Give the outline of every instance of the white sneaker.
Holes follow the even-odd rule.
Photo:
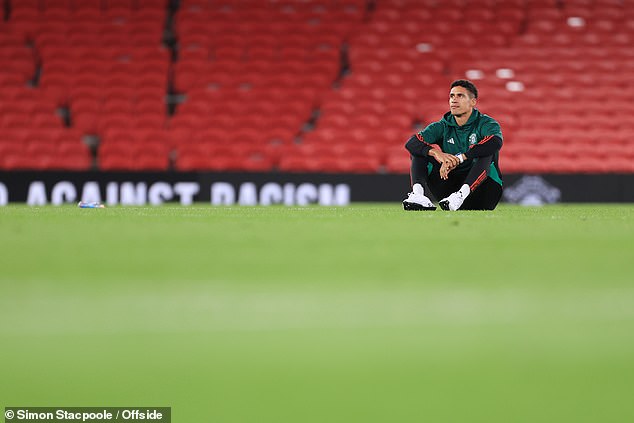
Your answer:
[[[443,199],[439,202],[441,209],[449,211],[455,211],[459,209],[462,205],[465,200],[470,193],[470,189],[468,185],[464,184],[459,191],[454,192],[447,197]]]
[[[429,198],[425,196],[422,186],[419,184],[415,184],[413,188],[413,192],[409,193],[407,198],[403,202],[403,206],[404,210],[409,211],[422,211],[420,210],[431,211],[436,210],[436,207]]]

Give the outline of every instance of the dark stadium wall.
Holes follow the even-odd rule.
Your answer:
[[[109,205],[159,205],[164,203],[226,205],[271,205],[302,206],[314,204],[325,206],[344,206],[357,202],[401,202],[409,188],[409,176],[401,174],[378,175],[342,174],[244,173],[187,173],[167,172],[161,173],[91,172],[0,172],[0,204],[25,203],[33,206],[70,204],[82,201],[97,201]],[[503,202],[531,205],[555,203],[614,202],[634,202],[634,174],[546,174],[540,175],[506,174]]]

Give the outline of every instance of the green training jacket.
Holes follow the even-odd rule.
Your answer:
[[[441,120],[432,123],[416,134],[420,141],[430,144],[435,144],[440,146],[443,152],[447,153],[456,154],[460,153],[467,154],[470,148],[480,143],[485,142],[493,136],[497,136],[503,140],[501,128],[498,122],[486,114],[480,113],[478,109],[474,109],[467,123],[462,126],[457,124],[454,116],[448,111]],[[490,169],[489,176],[502,186],[501,174],[499,170],[499,151],[494,154],[494,158]],[[458,166],[458,170],[468,170],[473,164],[476,158],[466,160]]]

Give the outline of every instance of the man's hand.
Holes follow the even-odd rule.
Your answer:
[[[443,162],[439,171],[441,179],[446,180],[448,179],[448,175],[450,171],[454,169],[457,166],[448,164],[448,162]]]
[[[454,169],[460,162],[460,159],[454,155],[433,149],[429,150],[429,155],[434,158],[437,162],[441,164],[440,175],[441,179],[446,180],[450,171]]]

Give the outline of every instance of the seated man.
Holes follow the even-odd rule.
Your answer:
[[[445,114],[441,120],[432,123],[408,140],[405,146],[411,156],[411,175],[412,191],[403,202],[404,210],[436,210],[435,206],[425,194],[425,185],[436,199],[440,199],[439,204],[443,210],[494,210],[502,196],[502,181],[498,163],[498,158],[503,139],[500,126],[493,118],[481,113],[475,108],[478,96],[478,91],[474,84],[466,80],[457,80],[451,83],[449,101],[450,111]]]

